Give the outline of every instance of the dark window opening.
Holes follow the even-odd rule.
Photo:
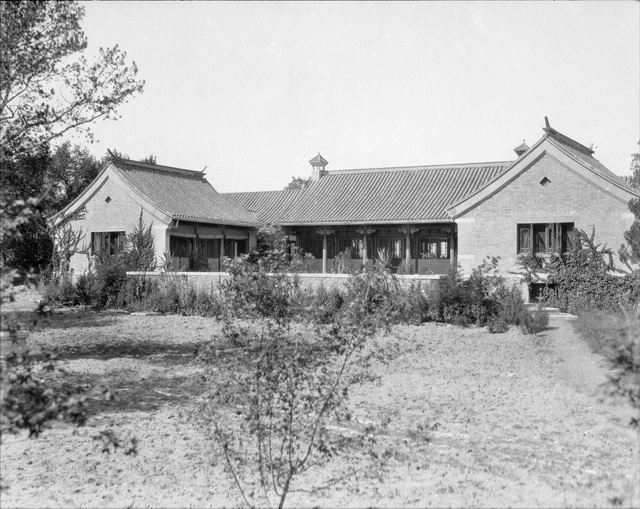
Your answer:
[[[226,257],[233,258],[237,257],[247,252],[247,241],[243,239],[241,240],[226,239],[224,247],[224,253]]]
[[[126,236],[125,232],[91,232],[91,255],[102,255],[113,256],[124,251],[126,246]]]
[[[420,257],[423,259],[446,259],[450,258],[450,239],[443,237],[427,237],[425,238],[421,238],[420,243]]]
[[[517,224],[517,254],[539,254],[562,253],[569,252],[572,248],[572,234],[574,227],[574,223],[531,223],[529,224]]]
[[[378,250],[382,249],[386,251],[392,259],[399,259],[404,258],[405,242],[405,238],[395,237],[397,238],[389,237],[378,238]]]

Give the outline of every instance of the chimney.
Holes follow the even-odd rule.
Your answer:
[[[323,158],[318,151],[317,155],[309,161],[312,166],[312,175],[311,175],[313,182],[319,181],[327,172],[325,168],[327,164],[328,166],[328,161]]]
[[[514,150],[518,157],[519,159],[529,148],[524,139],[523,140],[522,144],[515,148]]]

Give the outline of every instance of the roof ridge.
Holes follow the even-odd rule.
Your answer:
[[[204,178],[204,173],[199,171],[192,170],[181,168],[162,165],[157,164],[118,158],[108,158],[107,160],[112,163],[117,164],[119,163],[131,166],[135,166],[150,170],[181,174],[195,177]]]
[[[273,190],[251,191],[246,191],[226,192],[222,192],[219,194],[226,195],[236,195],[241,194],[245,195],[252,194],[277,193],[296,192],[302,191],[307,188],[301,189],[287,189]]]
[[[560,143],[565,144],[589,156],[593,157],[595,151],[591,148],[587,147],[579,142],[561,133],[550,126],[542,129],[545,131],[546,135],[554,139]]]
[[[412,171],[447,169],[458,169],[475,167],[498,166],[504,166],[513,164],[515,160],[509,160],[505,161],[484,162],[474,163],[461,163],[449,164],[427,165],[392,167],[369,168],[353,169],[331,170],[326,171],[328,175],[337,174],[357,173],[380,172],[389,172]]]

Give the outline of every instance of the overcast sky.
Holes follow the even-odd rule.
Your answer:
[[[595,156],[616,174],[628,174],[632,152],[637,152],[640,135],[640,3],[636,2],[211,2],[126,2],[87,2],[83,25],[91,50],[117,44],[135,61],[146,84],[144,93],[122,107],[120,121],[95,124],[97,142],[90,149],[99,157],[112,147],[136,159],[155,153],[159,164],[202,170],[207,165],[207,179],[221,192],[282,189],[294,176],[310,176],[309,160],[319,152],[329,161],[328,169],[362,168],[514,160],[513,149],[525,139],[530,146],[542,136],[545,115],[555,129],[588,146],[594,142]]]

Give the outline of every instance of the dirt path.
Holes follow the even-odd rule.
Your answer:
[[[524,336],[516,328],[505,334],[489,335],[485,329],[466,329],[433,324],[399,327],[380,341],[383,358],[375,368],[378,378],[360,385],[351,392],[352,422],[336,426],[337,431],[365,435],[367,446],[342,452],[327,464],[296,479],[287,506],[362,507],[596,507],[640,505],[637,435],[627,426],[628,408],[605,398],[599,384],[606,380],[607,367],[575,336],[567,319],[556,316],[551,319],[550,329],[537,336]],[[37,440],[11,438],[2,445],[2,477],[10,489],[0,495],[3,507],[213,507],[243,505],[218,454],[203,439],[202,430],[191,416],[203,389],[198,383],[201,368],[192,356],[199,343],[210,339],[218,326],[215,320],[197,317],[70,313],[54,316],[46,326],[28,338],[32,348],[55,347],[69,371],[69,379],[89,386],[105,382],[117,389],[121,398],[111,406],[96,400],[88,426],[77,430],[60,424]],[[103,429],[114,429],[125,438],[137,437],[138,455],[102,454],[94,436]]]
[[[633,411],[626,401],[612,395],[607,385],[608,377],[610,370],[604,357],[594,354],[573,329],[572,322],[575,318],[574,316],[557,312],[550,317],[550,327],[553,332],[551,344],[555,353],[561,362],[558,366],[558,375],[579,392],[595,398],[608,407],[614,421],[626,423],[634,416]]]

